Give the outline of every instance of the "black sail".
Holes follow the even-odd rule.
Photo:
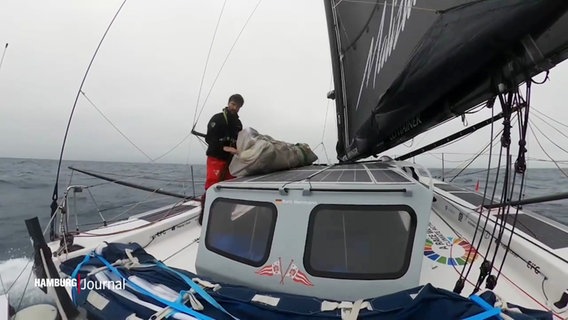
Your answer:
[[[331,0],[325,0],[334,75],[338,133],[337,153],[340,161],[350,161],[374,155],[393,147],[447,120],[460,115],[496,94],[496,82],[501,80],[515,86],[530,77],[550,68],[568,57],[568,1],[564,0]]]

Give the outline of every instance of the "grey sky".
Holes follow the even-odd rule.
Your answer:
[[[83,89],[90,100],[130,139],[151,158],[159,157],[180,142],[190,131],[196,111],[206,102],[195,129],[203,132],[210,116],[221,110],[230,94],[238,92],[244,96],[245,104],[240,114],[243,123],[275,138],[290,142],[307,142],[314,148],[323,140],[330,159],[334,161],[336,136],[334,107],[324,96],[330,88],[331,69],[323,3],[319,0],[263,0],[227,58],[230,49],[258,0],[228,1],[213,46],[198,105],[197,101],[206,58],[223,2],[179,0],[163,1],[140,0],[127,2],[111,29],[96,58]],[[0,4],[0,45],[9,44],[0,72],[0,157],[57,158],[70,111],[85,70],[103,33],[122,1],[30,0],[3,0]],[[147,161],[146,157],[128,142],[81,96],[72,122],[64,158],[83,160]],[[568,116],[565,106],[568,65],[561,65],[551,72],[551,81],[534,89],[533,101],[540,111],[566,123]],[[192,136],[159,162],[204,163],[204,147]],[[413,147],[400,146],[391,154],[402,154],[442,136],[446,132],[462,129],[462,123],[454,123],[415,139]],[[487,131],[479,136],[467,138],[461,146],[449,146],[445,152],[478,152],[490,135]],[[537,145],[530,141],[529,157],[546,158]],[[541,137],[541,141],[558,159],[568,159],[568,155],[553,150],[549,142]],[[488,111],[467,119],[470,124],[490,116]],[[422,157],[426,165],[439,165],[434,155]],[[325,156],[320,145],[315,151],[325,162]],[[560,144],[566,146],[568,140],[556,133]],[[213,84],[225,59],[223,70]],[[545,130],[550,136],[555,131]],[[455,156],[454,160],[467,158]]]

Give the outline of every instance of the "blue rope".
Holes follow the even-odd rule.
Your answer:
[[[203,314],[197,312],[181,303],[181,299],[179,298],[174,302],[167,300],[153,294],[129,280],[128,278],[122,275],[118,269],[113,266],[105,259],[101,256],[97,255],[100,261],[104,263],[110,271],[122,279],[123,279],[133,288],[139,292],[156,300],[169,307],[179,312],[182,312],[193,316],[200,320],[215,320]]]
[[[489,304],[484,300],[478,296],[476,295],[472,295],[468,298],[476,303],[484,309],[487,310],[483,312],[473,316],[463,319],[464,320],[483,320],[488,319],[494,316],[495,316],[499,319],[504,319],[500,316],[501,310],[500,308],[495,308]]]
[[[92,256],[94,256],[91,254],[93,253],[85,255],[85,256],[81,263],[78,264],[72,273],[71,276],[72,279],[77,279],[77,275],[79,271],[85,263],[89,262]],[[77,281],[76,286],[72,287],[71,291],[72,293],[72,300],[75,305],[77,305],[76,300],[77,293],[77,289],[80,285],[79,281]]]
[[[228,315],[234,319],[239,320],[231,314],[212,297],[197,284],[195,282],[185,275],[167,266],[160,261],[158,261],[157,266],[178,276],[183,280],[193,289],[209,303],[221,311]]]

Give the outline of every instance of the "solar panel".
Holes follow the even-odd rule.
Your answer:
[[[333,166],[331,169],[344,170],[349,170],[364,169],[362,166],[362,164],[354,163],[352,164],[341,164]]]
[[[387,163],[382,162],[378,162],[376,163],[365,163],[364,165],[369,169],[389,169],[394,167],[394,165]]]
[[[434,184],[434,186],[442,190],[447,191],[465,191],[465,190],[454,185],[443,183],[445,184]]]
[[[290,170],[286,171],[282,171],[273,173],[263,176],[257,178],[253,180],[248,181],[263,182],[267,182],[271,181],[275,182],[292,181],[300,181],[305,179],[319,171],[320,170]]]
[[[568,234],[564,231],[549,224],[525,214],[518,214],[515,228],[520,230],[529,235],[542,242],[553,249],[568,248]],[[512,225],[515,218],[513,214],[509,214],[505,220],[507,224]],[[500,215],[499,218],[504,219]]]
[[[296,169],[281,171],[259,176],[247,177],[243,177],[231,181],[236,182],[284,182],[301,181],[310,177],[310,182],[324,182],[345,183],[349,182],[368,183],[374,182],[370,175],[374,177],[375,181],[380,183],[387,182],[409,182],[409,180],[402,175],[390,169],[391,166],[383,163],[365,163],[363,164],[358,164],[338,165],[326,168],[322,166],[309,166]]]
[[[474,206],[478,206],[482,205],[482,200],[484,205],[487,205],[493,203],[499,203],[494,201],[492,202],[488,199],[486,198],[484,202],[483,200],[483,196],[476,193],[468,192],[449,192],[459,198],[464,200],[474,205]]]
[[[395,172],[391,170],[370,170],[371,173],[377,182],[407,182],[410,181],[398,173]]]

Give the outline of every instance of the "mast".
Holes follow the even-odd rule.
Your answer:
[[[346,138],[347,134],[346,132],[347,128],[345,119],[346,117],[346,108],[344,104],[344,83],[342,73],[342,69],[340,61],[340,51],[338,29],[338,22],[333,3],[334,0],[324,0],[324,7],[325,7],[331,56],[334,90],[328,94],[328,98],[335,100],[336,108],[336,116],[338,140],[337,141],[336,149],[338,156],[346,152],[345,148],[347,143]]]

